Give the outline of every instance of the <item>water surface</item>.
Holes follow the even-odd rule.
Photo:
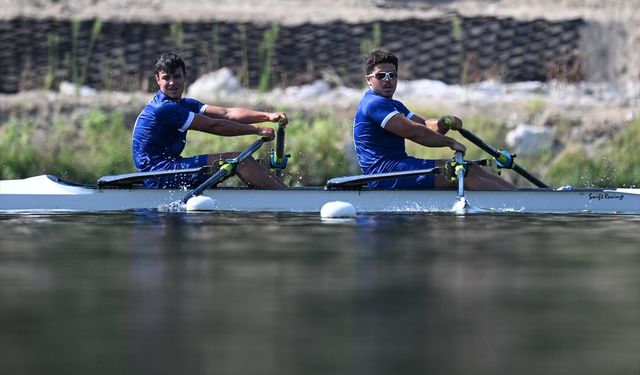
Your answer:
[[[0,214],[0,369],[3,374],[517,374],[640,374],[640,216],[473,215],[464,217],[445,214],[403,215],[362,215],[353,220],[324,221],[315,215],[283,214],[194,214],[141,211],[103,214]]]

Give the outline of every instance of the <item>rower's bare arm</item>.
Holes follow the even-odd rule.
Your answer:
[[[463,127],[462,120],[456,116],[449,115],[438,118],[431,118],[425,119],[415,114],[411,118],[411,120],[417,123],[425,126],[435,132],[437,132],[443,135],[447,133],[451,129],[458,130]],[[447,117],[450,119],[450,122],[445,121]]]
[[[195,130],[204,132],[216,135],[225,136],[258,135],[265,137],[270,140],[275,139],[275,132],[273,128],[260,126],[252,124],[246,124],[225,119],[211,118],[198,114],[196,114],[189,128]]]
[[[390,119],[386,124],[385,129],[399,136],[427,147],[448,147],[455,151],[466,152],[466,147],[454,139],[450,137],[441,134],[436,131],[432,130],[427,126],[416,123],[400,114],[397,114]]]
[[[227,108],[218,106],[208,105],[204,113],[208,117],[216,119],[224,119],[246,124],[266,122],[282,122],[287,123],[287,116],[282,112],[273,112],[275,113],[268,112],[256,111],[244,108],[236,107]]]

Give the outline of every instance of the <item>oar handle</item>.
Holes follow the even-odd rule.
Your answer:
[[[276,140],[275,151],[276,159],[281,161],[284,156],[285,136],[285,130],[286,126],[283,122],[279,122],[278,127],[276,134]]]
[[[486,152],[500,162],[504,162],[505,156],[503,153],[486,143],[481,139],[471,132],[466,129],[462,128],[458,129],[459,133],[465,138]],[[511,169],[518,173],[532,183],[538,187],[543,188],[548,188],[550,187],[521,167],[517,165],[511,160],[512,164]]]
[[[288,156],[284,153],[285,143],[285,133],[286,123],[280,120],[276,134],[276,140],[275,149],[272,153],[271,158],[271,167],[275,169],[275,175],[279,178],[282,174],[282,170],[286,167]]]

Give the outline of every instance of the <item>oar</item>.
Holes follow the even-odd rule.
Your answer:
[[[262,146],[264,142],[268,141],[268,139],[264,137],[256,141],[234,158],[226,160],[219,170],[215,173],[203,183],[183,197],[180,201],[185,204],[190,198],[202,194],[205,190],[213,185],[223,181],[234,173],[237,166],[239,164],[250,156]]]
[[[463,153],[457,150],[454,155],[455,167],[456,178],[458,183],[457,196],[457,200],[453,207],[453,211],[464,211],[470,206],[465,197],[464,188],[465,164],[463,157]]]
[[[285,129],[286,125],[280,120],[276,134],[276,139],[275,152],[272,153],[271,162],[271,167],[275,169],[275,175],[278,177],[282,176],[282,171],[286,166],[289,155],[284,154],[285,140]]]
[[[489,154],[493,157],[506,168],[512,169],[538,187],[543,188],[549,188],[549,186],[531,174],[523,168],[515,164],[511,155],[502,152],[489,145],[468,130],[463,128],[458,129],[459,133],[468,140]]]

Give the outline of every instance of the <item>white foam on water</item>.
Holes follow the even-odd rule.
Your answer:
[[[467,213],[470,206],[466,198],[462,197],[461,196],[454,204],[452,208],[452,212],[459,214],[463,214]]]
[[[162,205],[157,208],[159,212],[177,212],[186,211],[186,204],[183,203],[179,200],[172,202],[171,203]]]

